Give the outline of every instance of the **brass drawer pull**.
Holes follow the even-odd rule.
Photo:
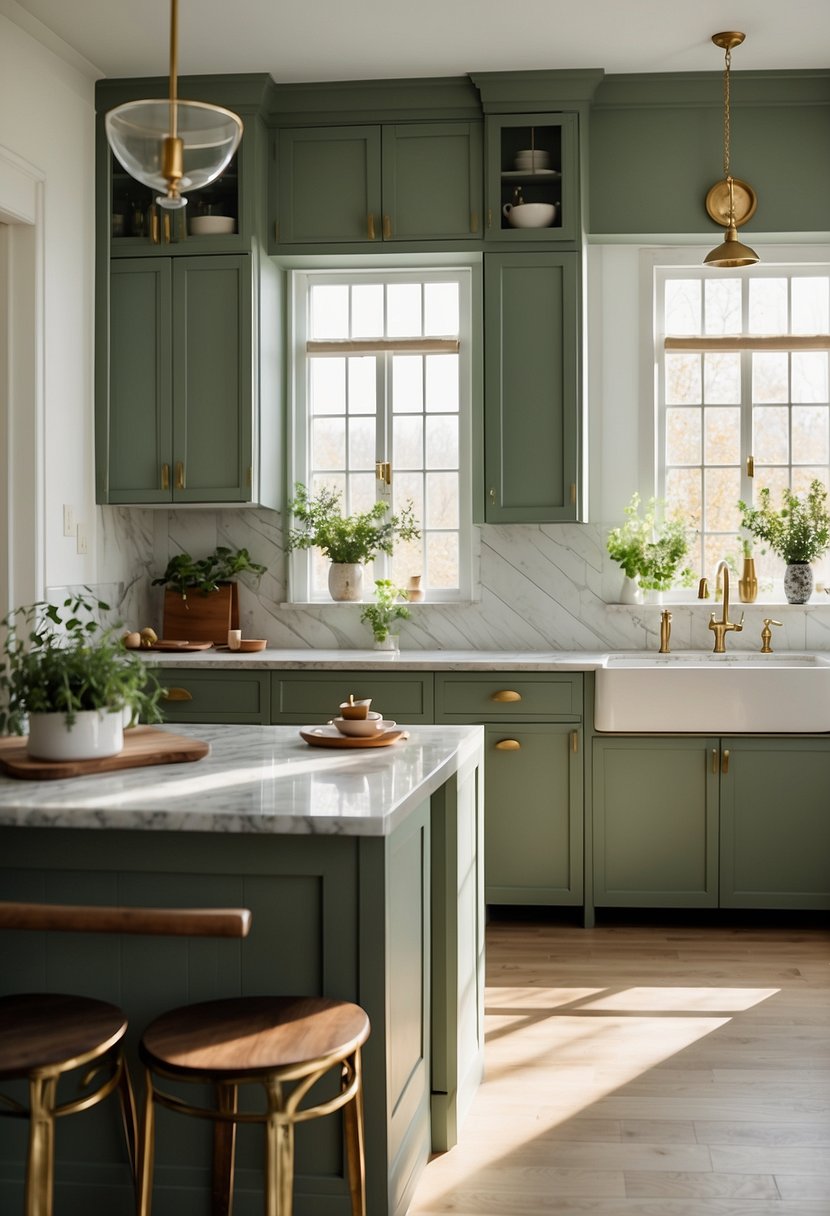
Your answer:
[[[519,692],[512,690],[499,690],[491,694],[490,700],[499,703],[510,703],[522,701],[522,696]]]
[[[728,748],[723,751],[722,758],[721,771],[725,776],[729,771],[730,752]]]
[[[367,217],[367,232],[368,240],[373,241],[376,239],[375,226],[375,219],[374,214],[370,212]]]
[[[718,753],[717,749],[712,749],[712,774],[716,775],[718,771]]]
[[[161,467],[161,490],[165,491],[169,490],[170,474],[170,467],[168,463],[163,463]]]
[[[579,736],[578,731],[574,730],[575,731],[570,732],[571,750],[575,755],[578,751],[579,741]]]
[[[177,461],[175,465],[175,486],[176,490],[185,490],[185,474],[184,463],[181,461]]]
[[[496,750],[511,751],[516,751],[521,749],[521,743],[515,739],[508,738],[497,741],[494,745]]]
[[[192,701],[193,697],[192,693],[187,689],[180,687],[172,687],[165,690],[162,695],[162,700],[169,701]]]
[[[388,240],[392,238],[392,222],[390,214],[384,214],[382,226],[383,234],[383,239]]]

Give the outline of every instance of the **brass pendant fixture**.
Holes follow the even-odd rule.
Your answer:
[[[723,91],[724,105],[723,132],[723,159],[724,179],[710,189],[706,200],[707,210],[712,217],[722,223],[725,216],[726,235],[723,242],[706,256],[704,265],[728,268],[752,265],[760,261],[757,253],[738,239],[737,226],[754,212],[756,203],[755,193],[750,186],[733,178],[730,171],[730,85],[731,51],[745,40],[745,35],[737,31],[723,31],[712,36],[712,41],[725,52]]]
[[[183,208],[188,201],[180,191],[197,189],[210,183],[225,170],[240,142],[243,126],[238,114],[219,106],[201,102],[179,100],[177,73],[178,21],[178,0],[171,0],[169,98],[164,100],[142,100],[125,103],[108,112],[105,117],[107,139],[116,157],[130,175],[152,189],[162,191],[156,201],[165,209]]]

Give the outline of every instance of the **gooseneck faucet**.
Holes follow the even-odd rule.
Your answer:
[[[722,560],[717,567],[716,578],[716,590],[721,584],[721,575],[723,590],[723,603],[721,620],[717,621],[713,612],[707,627],[715,633],[715,639],[713,653],[725,654],[725,634],[730,631],[741,632],[743,628],[744,613],[739,623],[729,622],[729,568],[727,562]]]

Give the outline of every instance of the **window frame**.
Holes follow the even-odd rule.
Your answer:
[[[474,486],[473,447],[474,433],[473,402],[476,363],[474,349],[481,330],[474,323],[474,306],[480,302],[480,267],[468,260],[454,259],[442,264],[402,264],[380,267],[375,263],[349,261],[344,265],[297,265],[287,268],[289,279],[288,357],[287,376],[289,407],[287,414],[286,459],[289,497],[297,481],[308,485],[309,434],[308,363],[307,351],[310,289],[315,284],[392,283],[407,279],[423,283],[453,281],[459,284],[459,524],[457,529],[459,550],[459,587],[450,589],[427,589],[425,603],[471,602],[475,596],[473,496]],[[311,596],[311,552],[297,549],[288,555],[288,602],[316,606],[334,603],[326,595]],[[384,433],[391,452],[391,354],[377,358],[378,402],[385,402],[377,418],[378,436]],[[388,577],[388,558],[383,554],[366,568],[374,578]]]

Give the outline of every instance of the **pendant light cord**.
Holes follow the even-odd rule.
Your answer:
[[[178,43],[178,0],[171,0],[170,39],[170,60],[169,83],[170,113],[170,136],[175,139],[177,135],[177,112],[178,90],[177,75]]]

